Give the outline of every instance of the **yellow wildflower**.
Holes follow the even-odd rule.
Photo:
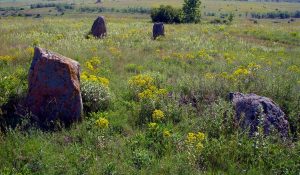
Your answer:
[[[107,78],[99,77],[98,76],[98,81],[103,85],[107,87],[108,87],[109,83],[109,80]]]
[[[7,55],[5,56],[0,56],[0,62],[2,62],[7,63],[12,61],[15,60],[15,57],[14,57]]]
[[[146,88],[152,85],[154,81],[154,80],[151,76],[147,75],[143,75],[142,74],[135,76],[130,79],[129,81],[129,85],[133,87],[135,87],[135,86],[140,88],[144,88],[142,87]]]
[[[192,143],[196,142],[197,138],[195,133],[188,133],[186,140],[187,143]]]
[[[185,58],[186,56],[186,59],[191,60],[195,58],[195,56],[191,54],[186,54]]]
[[[203,141],[205,138],[205,134],[201,132],[198,132],[197,135],[197,137],[199,141]]]
[[[160,120],[164,119],[164,115],[163,111],[159,110],[154,110],[153,114],[152,115],[153,120]]]
[[[156,86],[152,85],[149,87],[147,88],[152,91],[156,91],[157,90]]]
[[[205,57],[209,54],[207,54],[205,49],[201,49],[198,53],[198,56],[201,57]]]
[[[176,53],[172,53],[172,56],[179,59],[183,59],[184,55],[183,57],[183,54],[179,53],[174,52]]]
[[[219,74],[219,77],[226,79],[230,79],[230,75],[226,72],[223,72]]]
[[[197,142],[196,149],[199,151],[203,150],[204,147],[202,143],[200,141],[198,144]]]
[[[86,66],[90,71],[94,71],[94,67],[91,62],[87,61],[89,62],[86,62]]]
[[[93,75],[90,75],[89,78],[90,82],[91,81],[97,82],[98,80],[97,76]]]
[[[167,94],[167,90],[165,89],[159,89],[157,92],[158,95],[166,95]]]
[[[149,128],[152,129],[156,129],[158,126],[158,124],[154,122],[150,122],[148,125]]]
[[[108,128],[109,122],[108,120],[102,117],[101,117],[97,120],[96,121],[96,125],[97,125],[101,128]]]
[[[234,71],[233,75],[235,76],[239,76],[248,75],[250,74],[250,71],[248,69],[244,68],[238,68],[238,69]]]
[[[297,65],[293,65],[289,67],[288,66],[288,71],[296,73],[300,73],[300,67],[297,66]]]
[[[88,62],[91,62],[92,65],[96,66],[100,64],[101,62],[100,58],[98,57],[92,57],[90,61]]]
[[[214,79],[215,77],[216,76],[212,73],[209,72],[205,74],[205,78],[208,79]]]
[[[153,93],[154,92],[149,89],[146,89],[146,90],[138,94],[138,97],[141,99],[154,99],[155,98],[155,94]]]
[[[98,67],[101,62],[99,57],[95,57],[91,58],[89,61],[88,60],[85,64],[89,71],[93,72],[95,69],[96,68]]]
[[[166,137],[170,137],[171,135],[170,131],[166,130],[163,132],[163,136]]]
[[[81,79],[84,80],[88,80],[88,76],[87,72],[83,71],[81,74]]]
[[[248,66],[247,66],[249,70],[256,70],[261,68],[261,66],[257,64],[253,63],[249,63]]]

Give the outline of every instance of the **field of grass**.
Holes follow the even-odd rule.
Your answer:
[[[166,36],[155,40],[151,39],[152,25],[149,15],[110,13],[101,13],[107,20],[108,36],[103,39],[86,38],[94,19],[100,14],[67,13],[62,16],[47,16],[40,18],[18,17],[1,17],[0,25],[0,107],[5,105],[13,97],[21,98],[27,93],[27,77],[30,64],[32,60],[34,46],[45,48],[76,60],[81,64],[82,74],[82,81],[89,81],[87,77],[93,75],[109,81],[109,85],[105,80],[105,85],[109,93],[109,104],[106,108],[91,113],[85,112],[83,121],[67,129],[59,126],[50,131],[45,131],[31,125],[25,115],[15,128],[6,128],[0,135],[0,174],[162,174],[299,174],[300,166],[300,44],[300,21],[280,20],[278,24],[270,20],[259,20],[257,24],[250,20],[236,18],[231,25],[216,25],[204,20],[199,24],[165,24]],[[227,101],[228,92],[254,93],[271,98],[279,105],[286,114],[291,128],[289,137],[284,139],[279,137],[276,131],[266,138],[260,131],[256,137],[251,138],[234,123],[234,112],[231,103]],[[250,2],[218,1],[216,6],[214,1],[204,1],[203,5],[214,11],[220,8],[231,11],[236,7],[245,12],[250,8],[261,9],[261,4]],[[138,6],[149,7],[172,2],[168,1],[130,1],[106,1],[102,4],[112,7]],[[300,8],[298,4],[280,3],[266,3],[267,9],[280,8],[292,11]],[[6,115],[0,109],[0,122],[7,120]],[[108,125],[99,123],[99,118],[108,120]],[[151,85],[146,88],[141,86],[141,82],[147,82]],[[173,6],[180,5],[182,1],[174,0]],[[10,2],[0,1],[1,6]],[[19,1],[11,4],[26,3]],[[162,111],[157,113],[153,114],[155,110]],[[231,4],[229,9],[225,4]]]
[[[94,8],[99,7],[111,9],[112,8],[117,9],[136,8],[140,8],[140,7],[148,9],[149,8],[158,7],[161,5],[171,5],[175,7],[179,8],[183,5],[183,0],[161,0],[163,1],[155,0],[117,0],[119,1],[111,0],[105,0],[100,3],[96,4],[94,0],[84,0],[86,1],[78,0],[65,0],[45,1],[35,0],[25,1],[21,1],[23,0],[13,2],[3,0],[5,1],[0,1],[0,7],[14,7],[25,8],[25,13],[31,12],[34,14],[40,13],[41,14],[48,14],[47,11],[39,11],[39,9],[28,9],[31,4],[44,3],[73,4],[75,8],[88,7]],[[272,2],[261,2],[235,1],[209,0],[202,0],[202,13],[215,13],[218,15],[224,13],[233,13],[237,16],[242,15],[243,17],[246,13],[249,14],[253,12],[258,13],[274,12],[275,11],[292,12],[296,11],[300,9],[300,3],[296,3],[282,2],[278,3]]]

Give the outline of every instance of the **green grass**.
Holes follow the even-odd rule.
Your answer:
[[[262,13],[278,11],[285,11],[292,12],[296,11],[300,9],[300,3],[294,3],[282,2],[278,3],[272,2],[258,2],[236,1],[232,1],[210,0],[202,0],[202,12],[210,13],[214,12],[218,14],[223,13],[235,13],[237,17],[240,14],[244,15],[246,13],[250,14],[251,12]],[[179,8],[183,5],[183,0],[165,0],[161,1],[155,0],[121,0],[117,1],[111,0],[105,0],[99,4],[95,4],[96,0],[84,0],[86,1],[78,0],[63,0],[61,1],[52,1],[49,3],[74,3],[76,8],[83,7],[102,7],[109,8],[122,9],[130,7],[137,7],[150,8],[157,7],[161,5],[171,5]],[[35,0],[25,1],[19,0],[21,1],[10,2],[12,1],[0,1],[0,7],[20,7],[29,8],[30,4],[41,3],[40,0]],[[35,14],[39,12],[35,12],[39,9],[30,10]],[[40,12],[42,14],[48,14],[45,12]],[[41,2],[46,3],[48,2]]]
[[[84,115],[84,120],[68,129],[58,129],[54,131],[43,131],[34,127],[29,127],[26,119],[16,128],[0,134],[0,174],[178,174],[297,174],[300,168],[299,155],[300,147],[299,136],[292,136],[284,141],[274,134],[269,137],[260,136],[251,139],[233,124],[234,115],[231,104],[225,100],[229,92],[239,91],[245,93],[254,93],[272,98],[285,111],[292,126],[298,128],[293,134],[300,134],[299,125],[300,73],[299,22],[287,23],[286,19],[278,23],[260,19],[258,24],[245,20],[235,19],[232,25],[214,25],[204,21],[200,24],[165,25],[166,36],[155,41],[151,38],[152,24],[148,15],[120,14],[103,13],[107,20],[108,36],[103,39],[85,39],[97,14],[67,14],[59,17],[51,16],[40,18],[9,17],[0,19],[0,76],[0,106],[6,103],[10,96],[21,96],[26,94],[27,82],[27,72],[32,59],[32,47],[36,45],[57,52],[80,62],[82,71],[89,72],[86,62],[97,56],[101,61],[100,66],[89,73],[109,79],[109,88],[112,95],[111,104],[105,111]],[[155,86],[167,90],[173,97],[166,96],[153,101],[149,99],[138,101],[128,82],[134,75],[145,74],[155,78]],[[193,144],[187,144],[186,138],[189,132],[203,132],[207,138],[203,141],[203,149],[198,151]],[[149,128],[147,119],[151,121],[151,116],[154,109],[160,109],[165,113],[165,120],[157,122],[160,128],[154,131]],[[109,128],[101,128],[94,123],[101,116],[105,116],[109,122]],[[196,98],[196,107],[189,104],[180,104],[179,100],[185,96],[191,101]],[[235,75],[235,71],[242,68],[249,69],[252,73],[245,75]],[[219,3],[233,3],[248,8],[246,2],[223,2]],[[166,130],[171,132],[171,137],[165,137],[161,134]],[[9,56],[10,61],[3,61],[4,56]],[[144,2],[134,1],[133,4]]]

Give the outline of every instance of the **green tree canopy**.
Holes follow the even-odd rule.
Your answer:
[[[201,1],[199,0],[184,0],[183,8],[184,18],[185,22],[190,23],[190,22],[194,22],[196,23],[200,22],[201,13],[200,10]]]

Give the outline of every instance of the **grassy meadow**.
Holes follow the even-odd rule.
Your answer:
[[[101,98],[100,105],[105,106],[98,111],[84,113],[83,121],[68,128],[57,125],[52,131],[46,131],[31,125],[28,116],[24,116],[11,128],[3,128],[0,132],[0,175],[17,174],[185,174],[299,174],[300,168],[300,20],[292,21],[279,19],[275,20],[262,19],[255,22],[248,18],[236,16],[230,25],[209,23],[210,17],[205,18],[198,24],[165,24],[166,36],[152,40],[152,23],[148,14],[108,13],[81,13],[67,10],[63,16],[45,15],[40,18],[28,17],[0,17],[0,122],[16,120],[8,117],[3,109],[10,102],[25,96],[27,92],[27,77],[33,54],[33,48],[37,46],[51,50],[78,61],[81,66],[82,90],[87,93],[94,92],[92,86],[87,83],[95,78],[103,85],[105,98]],[[280,138],[275,130],[268,138],[259,130],[257,136],[251,138],[235,124],[232,104],[226,99],[229,92],[255,93],[273,99],[284,111],[290,123],[290,133],[288,138]],[[300,8],[300,3],[270,3],[223,1],[203,1],[202,9],[216,12],[221,8],[230,12],[236,8],[243,12],[251,8],[256,12],[263,12],[262,3],[269,9],[280,9],[294,11]],[[145,6],[150,7],[164,4],[181,5],[183,1],[145,1],[122,0],[118,1],[104,1],[102,5],[109,7]],[[106,17],[108,36],[103,39],[96,39],[87,35],[98,14]],[[29,5],[28,1],[0,1],[0,7]],[[91,1],[72,1],[78,6],[86,5],[99,6]]]

